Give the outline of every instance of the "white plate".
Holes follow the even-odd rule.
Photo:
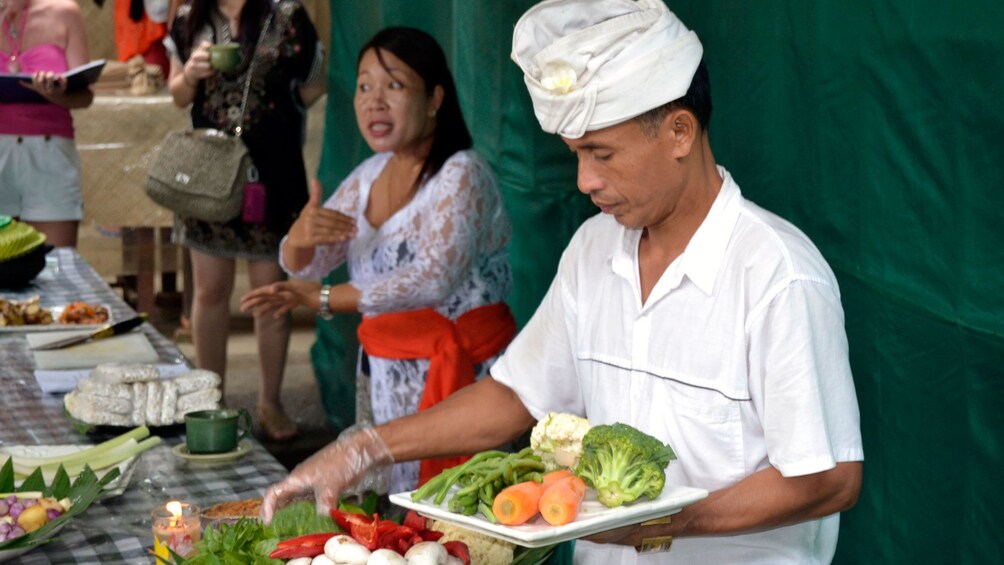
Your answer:
[[[252,444],[246,440],[240,442],[237,448],[229,452],[202,454],[194,454],[189,451],[187,445],[184,443],[179,444],[172,448],[174,455],[187,461],[193,463],[213,464],[222,463],[233,461],[241,458],[252,450]]]
[[[33,545],[31,546],[12,549],[0,550],[0,562],[5,562],[16,558],[33,549],[41,546],[38,545]],[[38,539],[46,539],[50,538],[61,530],[69,520],[55,527],[48,533],[40,538]]]
[[[594,489],[588,489],[579,513],[573,522],[560,526],[551,526],[538,515],[532,522],[519,526],[508,526],[491,523],[479,514],[468,516],[451,512],[447,508],[448,496],[442,505],[434,505],[430,500],[417,502],[412,500],[409,492],[390,495],[390,502],[414,510],[426,516],[442,520],[506,541],[529,548],[540,547],[587,536],[604,531],[674,514],[686,506],[705,498],[708,494],[707,490],[689,487],[667,485],[658,499],[641,501],[615,508],[609,508],[598,503]]]
[[[0,464],[6,460],[8,456],[21,457],[47,457],[72,453],[91,447],[86,445],[15,445],[0,447]],[[136,455],[118,464],[120,475],[109,483],[102,494],[102,498],[121,495],[128,485],[135,468]],[[110,468],[93,471],[99,478],[108,472]],[[46,485],[51,482],[54,472],[45,475]],[[15,481],[16,486],[20,486],[23,481],[19,479]],[[70,476],[71,483],[75,480],[76,476]]]
[[[16,326],[6,326],[0,327],[0,334],[7,333],[29,333],[55,331],[63,331],[77,329],[96,329],[105,324],[62,324],[57,321],[63,311],[68,305],[65,304],[61,305],[44,307],[52,313],[54,323],[44,325],[36,324]],[[101,303],[97,305],[105,308],[109,314],[109,320],[105,323],[114,323],[115,321],[112,311],[109,305]]]

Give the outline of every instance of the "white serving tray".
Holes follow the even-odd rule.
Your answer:
[[[601,532],[677,513],[686,506],[705,498],[708,494],[707,490],[691,487],[666,485],[659,498],[650,501],[646,499],[615,508],[608,508],[597,501],[595,491],[589,488],[579,513],[573,522],[560,526],[551,526],[538,515],[532,522],[519,526],[509,526],[493,524],[479,514],[467,516],[449,511],[446,506],[449,496],[438,506],[429,501],[412,501],[411,491],[390,495],[390,502],[414,510],[425,516],[445,521],[524,547],[535,548],[584,537]]]

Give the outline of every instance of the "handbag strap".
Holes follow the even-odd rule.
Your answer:
[[[268,31],[274,13],[273,9],[268,15],[261,30],[252,55],[252,59],[248,68],[242,96],[240,121],[235,128],[234,133],[235,137],[241,137],[244,130],[242,125],[244,121],[246,113],[246,106],[253,74],[258,60],[258,52]]]

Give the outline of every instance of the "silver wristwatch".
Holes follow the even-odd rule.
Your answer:
[[[325,284],[321,286],[319,298],[319,305],[318,316],[324,320],[330,320],[334,318],[334,314],[330,307],[329,300],[331,289],[331,285]]]

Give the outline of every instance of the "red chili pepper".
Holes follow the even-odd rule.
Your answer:
[[[280,541],[276,547],[280,548],[302,546],[319,546],[323,547],[328,540],[338,534],[331,532],[308,534]]]
[[[349,522],[349,533],[357,542],[371,550],[377,549],[378,541],[378,528],[380,520],[378,514],[374,514],[373,520],[368,523],[360,522]]]
[[[427,523],[426,518],[422,516],[413,510],[409,510],[406,515],[403,521],[403,525],[411,528],[416,531],[421,532],[427,529]]]
[[[470,565],[470,554],[468,546],[464,542],[458,541],[448,541],[443,543],[443,545],[446,549],[449,555],[453,556],[461,560],[466,565]]]
[[[425,541],[437,541],[445,535],[444,533],[439,531],[433,530],[424,530],[420,532],[421,538]]]
[[[364,514],[348,512],[343,512],[335,508],[330,510],[330,514],[332,518],[341,529],[346,532],[349,532],[353,523],[362,524],[366,524],[370,523],[374,520]]]
[[[301,557],[308,557],[312,558],[324,553],[323,545],[319,546],[294,546],[278,548],[269,554],[269,557],[273,559],[281,559],[286,560]]]

